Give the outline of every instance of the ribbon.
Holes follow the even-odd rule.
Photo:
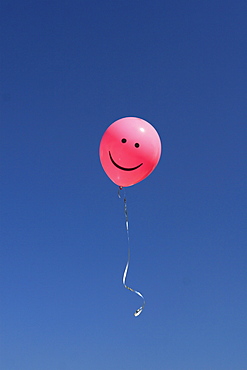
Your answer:
[[[122,282],[125,288],[133,292],[139,296],[143,299],[143,303],[141,307],[140,307],[134,312],[134,316],[136,317],[140,315],[142,312],[144,308],[146,303],[143,295],[139,292],[133,289],[126,285],[126,281],[129,267],[130,261],[130,246],[129,227],[128,214],[127,205],[127,201],[125,193],[124,195],[124,205],[125,223],[127,236],[128,244],[128,257],[125,269],[123,275]],[[119,198],[121,198],[120,191],[121,189],[122,191],[122,187],[119,187],[118,194]]]

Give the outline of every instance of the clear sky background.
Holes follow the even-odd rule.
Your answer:
[[[54,0],[48,1],[2,0],[0,9],[1,67],[0,101],[1,141],[0,335],[1,341],[0,367],[4,370],[138,370],[247,370],[247,113],[247,0],[92,1]],[[147,304],[143,313],[136,319],[132,313],[143,303],[139,297],[123,288],[121,280],[127,257],[127,246],[122,199],[118,199],[116,185],[111,182],[102,169],[98,155],[99,143],[106,128],[114,121],[125,116],[137,116],[149,121],[159,132],[163,147],[161,160],[154,172],[142,182],[127,189],[132,257],[127,283],[144,294]]]

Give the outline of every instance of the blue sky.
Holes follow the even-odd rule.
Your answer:
[[[1,139],[1,162],[0,311],[1,369],[6,370],[96,370],[137,369],[154,370],[218,370],[247,369],[247,294],[247,214],[247,144],[246,75],[247,55],[246,1],[184,1],[180,0],[166,1],[3,1],[0,8],[1,68],[0,101]],[[163,147],[160,163],[152,174],[140,183],[127,189],[132,257],[127,283],[144,294],[147,304],[143,313],[136,319],[132,314],[141,303],[139,297],[124,289],[121,282],[127,256],[127,243],[122,200],[117,198],[117,187],[108,179],[100,165],[98,150],[102,134],[112,122],[124,116],[137,116],[149,121],[159,132]]]

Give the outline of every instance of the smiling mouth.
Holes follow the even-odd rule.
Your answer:
[[[119,165],[114,161],[110,152],[109,150],[109,155],[112,163],[119,169],[126,171],[132,171],[137,169],[143,165],[143,163],[139,164],[138,166],[130,168],[126,168]]]

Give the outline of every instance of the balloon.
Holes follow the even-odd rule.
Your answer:
[[[116,121],[109,126],[101,139],[99,153],[102,166],[107,175],[113,182],[121,187],[131,186],[145,179],[154,169],[157,165],[159,161],[161,153],[161,142],[158,134],[152,125],[143,119],[132,117],[126,117]]]

